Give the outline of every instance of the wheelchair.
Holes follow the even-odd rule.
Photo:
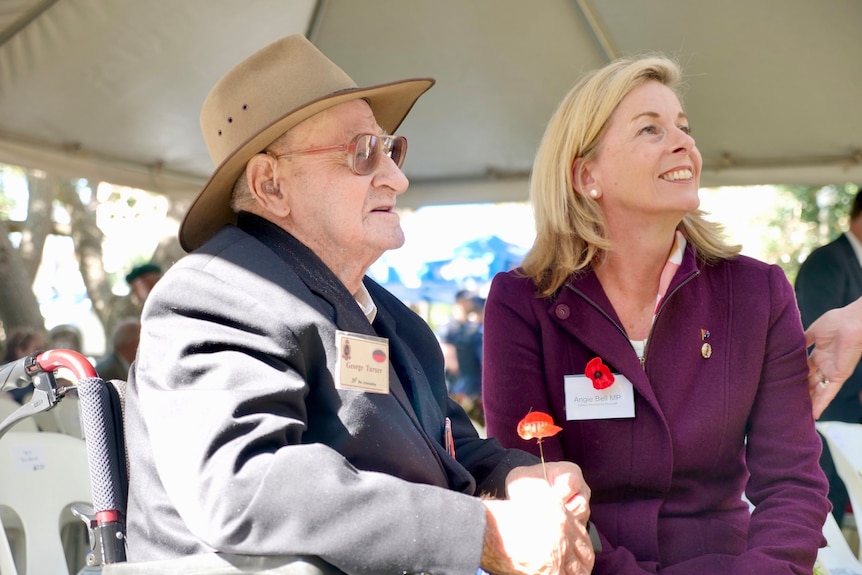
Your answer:
[[[71,512],[87,524],[90,547],[87,557],[87,565],[81,573],[102,573],[106,575],[164,575],[180,573],[194,573],[200,575],[234,575],[250,573],[280,575],[344,575],[341,571],[314,556],[256,556],[213,552],[163,561],[127,562],[125,521],[128,480],[123,421],[125,382],[117,380],[103,381],[87,358],[73,350],[55,349],[35,353],[0,367],[0,392],[33,384],[33,392],[28,401],[0,422],[0,437],[20,421],[51,409],[75,391],[80,401],[82,431],[85,439],[93,506],[77,504]],[[66,374],[71,374],[75,384],[67,385]]]

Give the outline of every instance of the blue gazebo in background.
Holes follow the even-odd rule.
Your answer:
[[[388,275],[381,278],[379,274],[374,278],[406,304],[435,303],[451,304],[457,292],[462,289],[469,289],[485,295],[490,282],[497,273],[510,270],[518,266],[526,253],[527,249],[507,242],[495,235],[471,240],[456,247],[450,259],[425,262],[419,267],[418,277],[408,278],[392,266],[388,266]]]

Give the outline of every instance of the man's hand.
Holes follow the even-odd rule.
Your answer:
[[[499,575],[587,575],[591,572],[595,558],[593,549],[584,523],[576,518],[561,502],[559,493],[555,491],[542,479],[519,485],[517,497],[507,500],[485,500],[487,520],[481,566],[485,571]]]
[[[819,418],[823,411],[834,398],[845,381],[852,374],[862,355],[862,298],[844,307],[829,310],[811,324],[805,334],[807,346],[815,345],[808,359],[809,371],[809,390],[812,398],[814,418]]]
[[[534,481],[539,481],[545,485],[550,484],[552,491],[572,514],[580,521],[585,524],[589,519],[590,512],[589,507],[590,491],[584,479],[580,467],[570,462],[551,462],[545,464],[545,468],[540,464],[529,466],[518,467],[512,470],[506,478],[507,494],[512,499],[519,499],[521,495],[528,495]],[[547,474],[547,482],[545,482],[545,470]]]

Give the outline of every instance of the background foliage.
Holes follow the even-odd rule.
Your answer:
[[[858,189],[856,184],[841,184],[826,186],[776,186],[779,199],[775,204],[775,212],[762,231],[764,242],[764,259],[772,263],[776,263],[783,268],[789,280],[793,282],[801,264],[814,248],[829,242],[848,229],[849,221],[849,212]]]
[[[81,180],[64,180],[39,171],[0,165],[0,329],[0,346],[4,341],[6,332],[18,325],[47,328],[43,311],[46,297],[44,288],[37,293],[33,288],[39,273],[51,273],[45,267],[60,264],[43,257],[52,238],[71,238],[74,248],[64,263],[77,266],[82,283],[79,291],[91,304],[105,335],[105,340],[115,324],[126,316],[140,314],[140,309],[129,297],[123,276],[132,266],[152,260],[166,269],[183,254],[175,237],[178,223],[185,206],[147,192]],[[766,217],[759,219],[746,236],[756,238],[760,248],[756,255],[767,262],[780,264],[792,283],[802,261],[816,247],[830,241],[847,229],[849,209],[858,188],[853,183],[826,186],[777,186],[771,188],[775,198]],[[739,214],[760,188],[745,194],[736,193],[729,214]],[[20,189],[12,189],[10,182],[26,182],[23,195]],[[50,284],[49,291],[59,291],[69,286]]]

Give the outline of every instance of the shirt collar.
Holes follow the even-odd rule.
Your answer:
[[[369,322],[373,324],[376,317],[377,309],[376,305],[367,289],[362,282],[359,289],[353,295],[357,303]]]

